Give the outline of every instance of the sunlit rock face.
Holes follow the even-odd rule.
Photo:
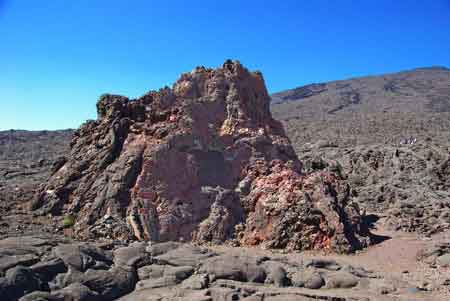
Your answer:
[[[74,135],[68,160],[45,183],[33,201],[32,208],[38,212],[58,215],[72,214],[75,218],[74,233],[80,238],[108,237],[118,239],[131,239],[161,241],[177,240],[214,243],[232,241],[236,244],[300,250],[311,249],[329,249],[337,251],[351,251],[368,245],[369,234],[361,219],[357,206],[351,201],[348,188],[336,175],[327,173],[303,174],[300,163],[280,123],[272,118],[269,107],[270,99],[260,72],[250,72],[238,62],[226,61],[222,67],[215,69],[200,67],[181,76],[172,87],[150,92],[142,97],[132,100],[122,96],[103,95],[97,103],[98,120],[86,122]]]

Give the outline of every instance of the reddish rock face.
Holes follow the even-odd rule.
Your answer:
[[[368,231],[363,225],[356,206],[349,200],[349,188],[342,185],[336,175],[324,173],[306,175],[301,173],[301,166],[280,123],[272,118],[269,106],[270,100],[261,74],[250,72],[237,62],[227,61],[220,69],[197,68],[190,73],[183,74],[173,87],[151,92],[134,101],[122,96],[103,95],[97,103],[98,120],[85,123],[75,134],[71,146],[71,153],[66,163],[52,175],[33,201],[32,208],[42,213],[75,215],[75,234],[81,238],[94,238],[101,235],[114,238],[162,241],[179,240],[202,242],[223,242],[230,239],[245,245],[262,245],[273,248],[303,249],[333,249],[339,251],[350,251],[365,246],[368,242]]]

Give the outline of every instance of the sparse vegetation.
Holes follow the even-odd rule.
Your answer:
[[[66,216],[65,216],[62,223],[64,228],[68,228],[72,227],[75,223],[75,219],[72,215],[68,215]]]

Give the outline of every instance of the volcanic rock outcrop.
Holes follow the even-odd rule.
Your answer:
[[[243,245],[261,245],[271,248],[284,248],[293,250],[324,249],[346,252],[367,246],[370,234],[360,215],[358,207],[351,199],[349,187],[341,182],[338,175],[326,172],[302,174],[301,165],[280,123],[272,118],[269,107],[270,101],[262,76],[259,72],[250,72],[237,62],[226,61],[219,69],[198,68],[181,76],[172,87],[150,92],[134,101],[122,96],[103,95],[97,103],[98,120],[86,122],[74,135],[69,157],[41,188],[32,203],[32,209],[42,214],[69,215],[74,219],[74,234],[80,238],[95,238],[101,236],[118,239],[131,239],[161,241],[223,242],[228,240]]]

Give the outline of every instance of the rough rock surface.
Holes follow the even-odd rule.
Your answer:
[[[428,235],[450,229],[450,166],[449,162],[450,146],[449,140],[450,130],[450,69],[443,67],[429,67],[395,73],[355,78],[311,85],[273,94],[271,109],[274,117],[282,122],[295,150],[307,169],[340,169],[342,176],[347,179],[361,207],[372,213],[389,217],[387,221],[391,228]]]
[[[0,240],[1,258],[15,254],[18,258],[31,255],[38,256],[38,263],[23,261],[7,267],[0,279],[0,300],[16,301],[61,301],[72,300],[76,301],[145,300],[207,300],[211,301],[232,300],[431,300],[448,300],[448,294],[444,290],[446,276],[441,271],[441,276],[427,287],[414,280],[410,282],[391,273],[385,273],[383,268],[375,264],[376,270],[354,264],[360,254],[344,255],[329,254],[325,255],[307,255],[312,252],[282,254],[278,251],[225,246],[201,247],[190,244],[173,243],[133,242],[125,245],[122,241],[95,242],[87,243],[52,237],[40,237],[26,236]],[[440,245],[424,252],[424,260],[438,258],[448,251],[448,245]],[[365,266],[368,262],[361,261]]]
[[[419,141],[412,145],[374,145],[358,146],[350,148],[310,146],[309,148],[302,148],[302,157],[305,171],[329,170],[339,174],[350,185],[353,198],[364,211],[381,217],[386,216],[385,220],[387,228],[409,232],[414,232],[428,236],[450,230],[450,162],[446,149],[438,144],[428,141]]]
[[[70,140],[73,130],[45,131],[34,131],[10,130],[8,131],[0,131],[0,238],[26,233],[42,233],[43,230],[51,233],[51,226],[41,219],[43,218],[30,220],[26,215],[29,214],[26,204],[31,200],[39,187],[64,160],[64,155],[68,152]],[[43,226],[36,227],[37,223]]]
[[[45,181],[55,168],[64,160],[64,156],[67,152],[69,148],[69,144],[73,131],[69,130],[45,131],[32,131],[11,130],[7,131],[0,131],[0,197],[5,197],[21,199],[23,197],[32,197],[32,192],[43,181]]]
[[[245,245],[262,245],[266,247],[302,250],[307,249],[332,249],[338,251],[353,251],[369,244],[369,233],[359,213],[358,207],[350,198],[350,189],[333,173],[319,172],[306,175],[302,173],[301,166],[280,123],[272,118],[269,107],[270,99],[261,74],[250,72],[237,62],[228,61],[218,69],[197,68],[190,73],[183,74],[173,87],[151,92],[135,100],[115,95],[103,95],[97,104],[98,120],[85,123],[74,135],[69,157],[41,188],[31,206],[41,214],[70,215],[75,219],[74,234],[80,238],[104,237],[160,241],[179,240],[203,242],[221,242],[229,240]]]

